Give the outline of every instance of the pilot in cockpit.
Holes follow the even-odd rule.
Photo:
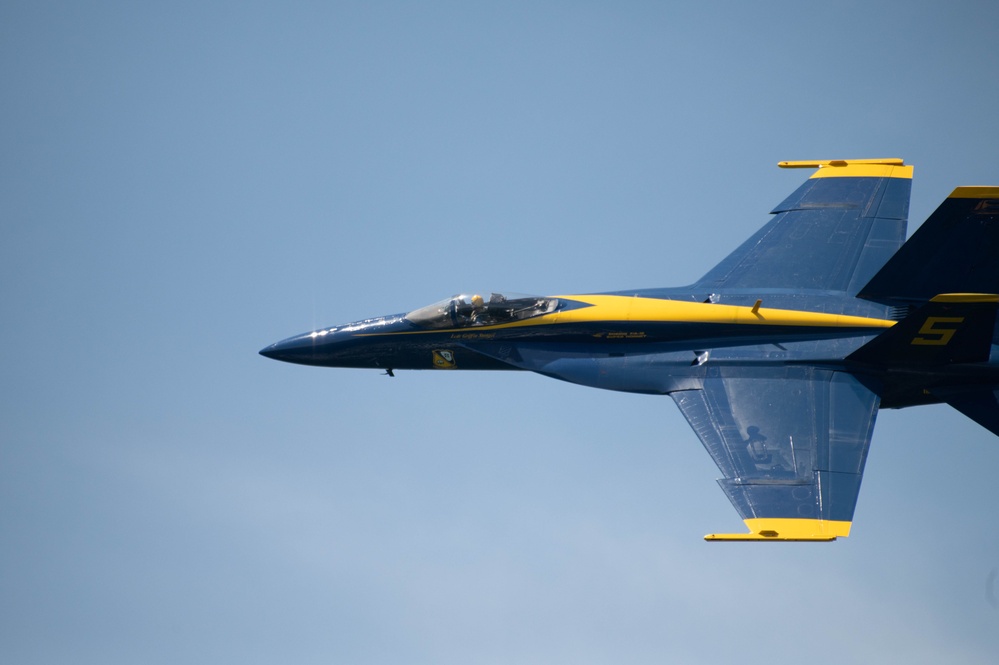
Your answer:
[[[475,294],[470,298],[472,309],[470,317],[472,323],[484,323],[480,319],[484,316],[486,309],[484,300],[481,295]]]
[[[454,323],[457,325],[473,325],[477,323],[481,324],[486,310],[484,299],[481,295],[476,294],[468,297],[458,297],[453,301],[454,307]]]

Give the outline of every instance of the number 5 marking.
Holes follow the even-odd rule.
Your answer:
[[[928,317],[919,331],[920,336],[915,337],[910,344],[917,345],[947,345],[951,340],[956,331],[956,327],[938,327],[938,324],[959,324],[964,321],[964,317]]]

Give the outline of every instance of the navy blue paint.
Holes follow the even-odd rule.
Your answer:
[[[999,292],[999,203],[968,199],[947,200],[905,246],[910,180],[904,179],[831,177],[810,179],[773,210],[774,218],[697,282],[687,287],[618,291],[614,295],[750,306],[760,299],[769,308],[902,320],[892,329],[748,325],[692,322],[636,322],[540,323],[506,328],[472,327],[427,331],[400,314],[299,335],[265,348],[260,354],[283,361],[320,366],[423,370],[434,367],[435,353],[446,352],[449,368],[524,370],[591,387],[630,392],[671,395],[722,473],[720,486],[744,519],[766,517],[852,521],[877,410],[944,401],[999,434],[999,352],[995,346],[996,303],[923,303],[941,292]],[[930,316],[948,317],[957,330],[947,345],[912,345]],[[564,298],[557,306],[563,311],[587,305]],[[607,333],[636,334],[631,338],[610,338]]]
[[[999,293],[999,202],[972,198],[947,198],[908,241],[860,291],[860,297],[892,304],[906,304],[925,301],[938,294],[956,292]]]

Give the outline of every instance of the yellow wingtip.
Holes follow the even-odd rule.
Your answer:
[[[779,518],[755,518],[744,520],[751,533],[737,534],[708,534],[703,538],[707,541],[741,541],[764,542],[771,541],[778,542],[796,541],[829,542],[849,535],[851,522],[826,520]]]
[[[871,165],[904,166],[904,160],[900,158],[883,158],[879,159],[853,159],[831,160],[791,160],[778,162],[779,168],[817,168],[829,166],[841,167],[851,165]]]
[[[715,542],[831,542],[837,540],[837,536],[802,536],[796,537],[766,536],[758,534],[709,534],[704,536],[704,541]]]
[[[810,178],[845,177],[883,177],[907,179],[912,179],[913,167],[905,164],[903,158],[882,158],[876,159],[807,160],[777,162],[780,168],[812,168],[817,169]]]

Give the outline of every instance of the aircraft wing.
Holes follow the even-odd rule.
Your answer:
[[[807,367],[764,368],[749,375],[745,373],[725,377],[725,368],[719,368],[706,378],[701,389],[674,392],[670,394],[724,475],[718,482],[749,528],[750,534],[717,534],[704,537],[709,540],[831,540],[849,533],[880,398],[850,374]]]
[[[905,241],[912,170],[899,159],[879,160],[838,160],[822,162],[780,162],[783,168],[817,168],[813,175],[791,195],[772,210],[774,218],[697,282],[696,286],[709,291],[739,288],[776,288],[829,290],[855,293],[863,287]]]

